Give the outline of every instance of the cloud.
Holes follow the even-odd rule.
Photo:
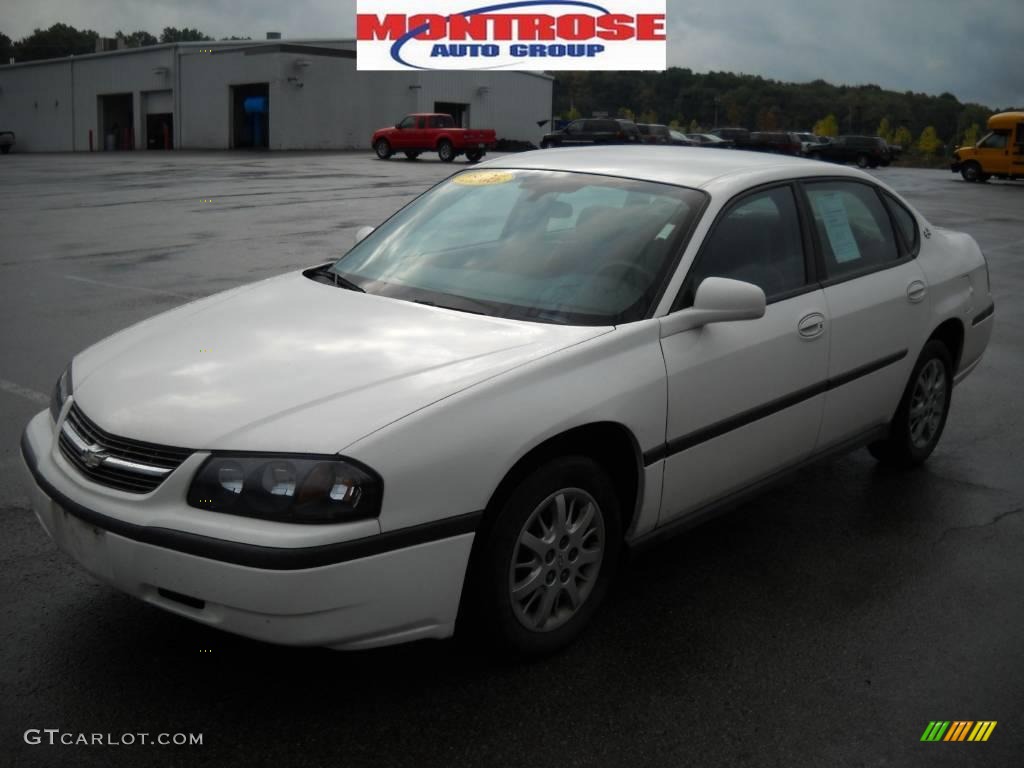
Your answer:
[[[839,84],[875,83],[889,89],[932,93],[951,92],[963,101],[975,101],[995,107],[1024,106],[1024,79],[1020,73],[1020,42],[1024,37],[1024,16],[1020,0],[976,0],[972,3],[928,0],[841,0],[820,0],[813,4],[802,0],[732,0],[728,2],[668,0],[669,63],[702,72],[713,70],[750,73],[778,80],[802,82],[820,78]],[[87,3],[67,3],[62,0],[6,0],[0,29],[15,39],[59,21],[105,33],[143,29],[158,35],[165,26],[196,27],[215,37],[239,35],[262,39],[267,31],[281,31],[285,37],[351,37],[354,29],[355,0],[246,0],[97,0]],[[421,7],[422,0],[408,0],[408,7]]]

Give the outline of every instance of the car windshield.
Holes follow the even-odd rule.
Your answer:
[[[613,325],[646,317],[706,198],[700,190],[591,174],[533,170],[468,170],[446,180],[403,208],[336,262],[330,269],[368,293],[498,317],[574,325]]]

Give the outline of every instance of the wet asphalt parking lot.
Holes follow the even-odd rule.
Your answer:
[[[17,441],[29,417],[44,407],[53,382],[74,352],[125,326],[188,300],[341,255],[359,224],[374,224],[455,168],[431,160],[379,162],[366,153],[311,154],[139,153],[126,155],[10,155],[0,161],[0,606],[0,765],[549,766],[1020,766],[1024,749],[1024,197],[1024,183],[967,184],[944,170],[880,169],[876,174],[901,192],[935,224],[971,232],[988,255],[997,304],[995,334],[981,366],[954,392],[952,412],[940,445],[925,468],[907,473],[882,471],[864,451],[807,469],[765,495],[627,564],[592,630],[561,656],[526,665],[505,665],[454,641],[353,653],[274,647],[227,635],[158,610],[98,584],[55,548],[28,510]],[[24,731],[48,728],[77,733],[203,733],[203,746],[54,746],[25,744]],[[998,720],[985,744],[919,742],[929,720]]]

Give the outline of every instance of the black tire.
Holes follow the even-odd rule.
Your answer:
[[[962,178],[966,181],[972,183],[981,181],[983,175],[980,165],[974,161],[969,161],[962,166],[961,171]]]
[[[582,456],[567,456],[550,461],[524,477],[498,505],[480,532],[469,578],[470,612],[474,622],[501,651],[520,657],[534,657],[550,654],[567,646],[584,630],[606,595],[616,567],[623,540],[618,497],[603,471],[593,460]],[[577,494],[581,491],[597,505],[592,521],[602,521],[601,534],[585,528],[583,535],[570,532],[560,538],[552,529],[550,542],[545,535],[533,540],[547,547],[544,557],[534,555],[520,540],[524,532],[543,529],[526,527],[545,517],[544,509],[555,515],[558,493]],[[514,578],[527,570],[524,580],[535,585],[527,590],[526,606],[512,598]],[[596,543],[603,542],[600,562],[584,565],[584,542]],[[589,501],[568,505],[567,521],[580,523],[581,511],[588,508]],[[539,623],[553,622],[552,627],[527,626],[529,606],[534,606]],[[569,598],[569,584],[582,601],[574,609]],[[521,563],[524,553],[535,559],[513,569],[513,558]],[[587,567],[591,569],[587,578],[582,575]],[[544,611],[545,601],[550,607]]]
[[[869,159],[866,155],[862,154],[857,156],[856,161],[856,165],[860,168],[865,168],[869,166]]]
[[[438,143],[437,148],[439,159],[443,162],[452,162],[455,157],[455,151],[453,146],[449,140],[442,140]]]
[[[546,149],[552,146],[553,145],[546,140],[542,140],[540,144],[540,148],[542,149]]]
[[[475,163],[480,161],[484,157],[484,152],[477,150],[475,151],[469,151],[466,153],[467,161],[470,163]]]
[[[382,138],[377,141],[374,146],[374,149],[378,158],[382,160],[386,160],[390,158],[393,152],[391,145],[387,140]]]
[[[8,145],[2,145],[4,146],[0,146],[0,153],[4,154],[5,155],[9,153],[12,146]]]
[[[953,365],[950,350],[940,341],[933,339],[927,342],[914,367],[899,406],[890,425],[890,434],[886,439],[869,445],[870,453],[883,464],[907,468],[923,463],[932,452],[940,439],[949,413],[953,380]],[[934,371],[941,370],[942,392],[929,397],[926,370]],[[923,419],[925,428],[915,437],[915,429]],[[934,419],[919,414],[932,414]]]
[[[405,151],[404,153],[407,160],[416,160],[419,156],[421,154],[420,151]]]

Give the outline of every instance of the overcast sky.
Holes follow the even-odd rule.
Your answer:
[[[702,72],[711,70],[741,72],[787,81],[801,82],[821,78],[834,83],[873,83],[899,91],[910,90],[937,94],[948,90],[963,101],[976,101],[994,107],[1024,106],[1024,58],[1024,2],[1020,0],[819,0],[815,4],[800,0],[668,0],[669,63]],[[243,35],[262,39],[267,31],[281,31],[285,37],[352,37],[354,26],[355,0],[72,0],[4,0],[0,31],[15,39],[59,21],[111,35],[117,30],[146,30],[157,35],[165,26],[196,27],[213,36]],[[407,7],[430,8],[426,0],[409,0]]]

